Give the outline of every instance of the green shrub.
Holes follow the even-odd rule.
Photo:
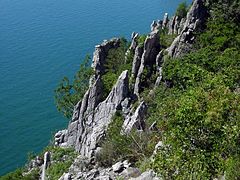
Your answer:
[[[47,174],[49,180],[52,180],[59,179],[65,171],[66,173],[67,171],[73,162],[77,155],[73,148],[67,148],[55,147],[51,147],[47,149],[49,150],[47,151],[51,152],[51,159],[53,163],[50,166],[47,170],[46,174]]]
[[[13,172],[11,172],[5,175],[0,177],[0,180],[35,180],[40,178],[39,172],[38,171],[40,170],[36,170],[38,169],[32,171],[31,173],[24,175],[23,174],[26,170],[23,168],[19,168]]]
[[[120,47],[116,49],[113,49],[109,50],[105,65],[104,64],[105,69],[105,73],[103,74],[101,78],[103,83],[103,89],[104,87],[103,93],[104,91],[103,99],[105,99],[111,90],[113,86],[116,82],[121,73],[125,70],[131,70],[131,66],[133,59],[133,53],[131,52],[125,57],[126,56],[126,52],[128,48],[128,41],[122,38],[121,40]]]
[[[60,178],[63,174],[63,173],[67,172],[72,163],[72,161],[67,161],[63,162],[59,162],[52,165],[48,168],[46,173],[48,178],[48,180],[55,180]]]
[[[144,46],[145,41],[147,37],[147,35],[145,34],[141,35],[140,35],[137,41],[138,41],[138,45],[142,47]]]
[[[183,2],[179,4],[176,11],[175,15],[179,17],[180,19],[186,17],[188,10],[187,3],[185,2]]]
[[[239,40],[235,37],[239,37],[239,28],[234,21],[224,19],[221,16],[215,17],[208,22],[206,31],[197,38],[196,51],[178,59],[169,59],[164,62],[163,72],[164,80],[173,84],[173,87],[167,89],[163,84],[158,88],[155,94],[154,102],[150,108],[151,111],[149,121],[157,121],[159,130],[161,131],[165,146],[158,152],[151,166],[166,179],[213,179],[225,175],[227,179],[235,179],[239,178],[239,158],[240,146],[239,141],[240,133],[240,95],[234,91],[240,86],[240,65]]]
[[[176,37],[178,35],[174,34],[168,34],[168,31],[164,29],[165,30],[161,30],[160,33],[160,39],[159,37],[160,41],[160,45],[163,46],[161,47],[165,49],[169,47],[172,43]]]
[[[122,115],[118,112],[117,112],[107,130],[105,138],[101,144],[102,149],[101,150],[98,154],[96,158],[96,161],[102,166],[109,166],[119,161],[128,159],[133,164],[147,157],[150,157],[154,149],[154,147],[158,140],[156,137],[156,134],[152,133],[142,132],[140,133],[134,130],[128,135],[121,134],[121,131],[123,123],[123,119]]]
[[[74,79],[72,83],[71,83],[67,77],[64,77],[55,90],[55,100],[56,106],[59,112],[61,112],[66,118],[70,119],[72,116],[73,110],[78,101],[80,101],[84,95],[87,89],[88,89],[90,76],[92,75],[92,70],[90,66],[90,57],[88,54],[85,59],[81,65],[79,70],[74,77]]]

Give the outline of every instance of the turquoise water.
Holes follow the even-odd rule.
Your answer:
[[[67,121],[56,110],[53,97],[53,91],[60,79],[64,76],[72,77],[79,67],[81,60],[87,53],[92,54],[95,45],[99,43],[104,39],[108,39],[115,36],[124,36],[129,38],[132,31],[143,33],[147,33],[152,20],[162,18],[165,12],[172,14],[181,0],[110,0],[103,0],[99,1],[95,0],[6,0],[0,0],[0,106],[0,175],[4,174],[22,165],[26,162],[28,152],[39,152],[47,145],[53,132],[66,127]]]

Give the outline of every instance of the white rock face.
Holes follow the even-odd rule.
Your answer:
[[[94,153],[98,143],[103,136],[107,128],[111,121],[113,116],[117,110],[121,106],[121,102],[127,97],[129,92],[128,79],[128,71],[124,71],[120,76],[117,82],[108,96],[105,101],[101,102],[90,114],[86,114],[82,119],[79,119],[81,123],[77,136],[77,142],[75,148],[82,154],[80,155],[86,156],[90,158]]]
[[[141,59],[141,63],[139,68],[138,71],[135,84],[134,87],[134,94],[139,95],[140,91],[140,89],[142,81],[141,79],[144,71],[144,68],[148,65],[150,70],[155,63],[157,54],[158,54],[160,49],[159,36],[159,30],[157,30],[152,32],[147,36],[147,37],[144,44],[144,51]]]
[[[172,44],[168,49],[168,55],[172,57],[179,57],[187,53],[191,50],[193,41],[195,40],[195,37],[193,32],[195,32],[199,31],[203,27],[207,17],[207,11],[205,6],[204,5],[204,0],[195,0],[193,3],[193,4],[187,15],[186,21],[185,21],[183,29],[178,37],[174,40]],[[183,22],[180,22],[180,27]]]
[[[44,157],[44,163],[42,167],[42,169],[41,180],[46,180],[46,171],[49,165],[50,161],[50,153],[49,152],[45,152]]]
[[[141,102],[139,106],[137,108],[134,114],[126,119],[124,122],[122,129],[123,133],[125,134],[129,134],[133,127],[135,126],[137,129],[142,130],[145,128],[145,117],[147,110],[147,104],[146,106],[145,102]]]

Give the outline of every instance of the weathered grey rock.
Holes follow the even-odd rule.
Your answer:
[[[100,45],[95,46],[95,51],[93,56],[93,60],[92,67],[94,68],[96,75],[98,75],[103,74],[105,70],[104,66],[106,58],[110,49],[115,49],[119,47],[120,43],[120,39],[118,38],[114,38],[108,41],[105,41]]]
[[[176,34],[180,34],[182,31],[183,30],[186,19],[187,18],[182,18],[179,24],[178,33]]]
[[[143,53],[143,46],[140,45],[136,47],[133,60],[132,67],[132,77],[135,78],[136,78],[141,62],[142,55]]]
[[[65,142],[66,141],[66,137],[65,139],[67,132],[67,130],[60,130],[62,131],[58,131],[55,135],[54,137],[55,139],[55,145],[59,145]]]
[[[158,54],[160,49],[159,36],[159,30],[157,30],[152,32],[151,32],[146,39],[144,45],[144,52],[141,59],[141,63],[137,74],[136,81],[134,87],[134,94],[139,95],[142,81],[141,78],[145,67],[148,66],[148,67],[150,71],[152,70],[153,72],[153,67],[155,63],[157,54]]]
[[[180,27],[180,20],[178,16],[173,16],[170,20],[168,24],[168,34],[172,35],[173,34],[178,34],[178,31]]]
[[[168,21],[169,23],[168,13],[165,13],[163,20],[162,27],[163,29],[167,27]]]
[[[153,170],[148,170],[150,171],[147,171],[143,173],[138,177],[136,178],[132,178],[129,180],[160,180],[160,178],[156,176],[156,175]]]
[[[28,171],[30,171],[35,168],[38,168],[43,165],[44,161],[44,159],[39,156],[35,156],[37,157],[33,159],[29,162],[28,167]]]
[[[139,37],[139,34],[137,33],[136,32],[132,39],[131,46],[130,44],[129,50],[134,52],[138,44],[138,41],[137,41]]]
[[[106,129],[117,109],[121,108],[121,102],[127,97],[128,97],[129,88],[128,79],[128,71],[124,71],[119,77],[117,82],[110,93],[107,98],[96,107],[90,111],[85,111],[90,113],[89,114],[85,113],[79,121],[80,122],[78,129],[79,129],[77,135],[77,142],[75,147],[77,151],[81,153],[81,155],[89,157],[89,158],[93,156],[96,149],[98,143],[104,134]]]
[[[96,107],[100,102],[102,97],[102,84],[100,76],[98,76],[94,82],[95,83],[91,84],[88,90],[85,94],[82,100],[80,108],[76,108],[77,111],[80,111],[78,112],[74,112],[74,114],[77,114],[78,113],[78,120],[71,121],[69,124],[67,134],[67,139],[65,144],[60,144],[60,146],[67,144],[67,146],[77,147],[79,142],[79,138],[84,130],[84,122],[83,120],[85,116],[88,116],[89,118],[93,116],[93,112]]]
[[[124,160],[123,162],[124,168],[129,168],[131,164],[131,163],[128,162],[128,160]]]
[[[173,16],[170,20],[168,24],[168,34],[174,34],[174,30],[175,20],[176,16]]]
[[[112,166],[112,168],[113,172],[117,172],[118,173],[122,172],[124,168],[124,164],[122,162],[118,162]]]
[[[79,101],[74,107],[73,115],[71,121],[72,122],[74,122],[78,120],[81,107],[82,101]]]
[[[151,25],[151,31],[156,31],[157,30],[162,29],[162,27],[163,21],[159,20],[155,21],[153,21]]]
[[[41,180],[46,180],[46,171],[50,164],[50,152],[46,151],[48,152],[45,152],[44,157],[44,165],[43,163],[42,169]]]
[[[187,15],[186,21],[183,29],[179,36],[173,41],[172,45],[168,48],[168,52],[169,56],[174,57],[179,57],[187,53],[191,50],[193,42],[194,42],[195,38],[194,32],[200,31],[204,25],[206,21],[207,15],[207,10],[205,6],[204,5],[204,0],[195,0],[193,3],[193,4]]]
[[[180,27],[180,19],[177,15],[175,18],[175,21],[173,30],[173,34],[178,34],[178,30]]]
[[[155,83],[155,87],[158,87],[162,79],[162,67],[164,60],[164,51],[166,50],[161,50],[157,56],[156,58],[156,62],[157,74],[158,74],[157,79]]]
[[[139,106],[137,108],[134,114],[126,119],[123,124],[122,131],[125,134],[129,134],[133,127],[135,127],[139,130],[144,130],[145,128],[145,118],[147,110],[147,106],[145,102],[143,102],[145,101],[141,102]]]
[[[137,168],[130,167],[128,168],[127,168],[120,174],[123,178],[124,176],[124,179],[135,178],[141,175],[141,173],[139,169]]]
[[[138,45],[138,41],[139,35],[138,33],[132,33],[132,40],[131,44],[129,48],[126,52],[125,57],[125,61],[127,61],[128,57],[131,53],[134,53]]]
[[[125,98],[122,102],[121,104],[123,116],[127,116],[130,112],[131,98]]]
[[[69,173],[65,173],[57,180],[72,180],[71,175]]]
[[[154,150],[153,155],[156,155],[158,151],[162,148],[163,148],[164,144],[163,146],[163,141],[159,141],[156,145]]]

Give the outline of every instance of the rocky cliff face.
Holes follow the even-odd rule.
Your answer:
[[[120,44],[120,39],[115,38],[104,42],[96,47],[93,58],[93,62],[92,66],[95,72],[90,81],[90,86],[83,98],[75,107],[72,119],[67,129],[59,132],[55,135],[55,144],[64,147],[74,147],[77,152],[91,160],[100,147],[99,143],[103,137],[109,124],[110,124],[113,116],[117,110],[122,111],[125,119],[123,123],[122,132],[128,134],[133,127],[139,130],[144,130],[145,126],[145,117],[147,110],[147,104],[141,100],[140,94],[145,84],[145,79],[155,74],[157,77],[155,86],[158,86],[162,80],[162,65],[164,61],[164,56],[166,56],[166,50],[161,48],[160,41],[160,30],[166,28],[168,29],[168,34],[174,34],[178,35],[167,50],[167,55],[171,57],[178,57],[188,52],[191,48],[195,38],[194,34],[202,29],[205,23],[207,16],[207,11],[204,5],[204,0],[195,0],[191,8],[188,13],[186,18],[179,19],[176,15],[169,20],[166,13],[163,20],[154,21],[151,26],[151,32],[147,37],[143,46],[138,44],[139,35],[133,32],[131,45],[126,53],[126,57],[131,51],[134,55],[131,76],[134,83],[133,85],[133,90],[130,89],[129,84],[129,71],[123,71],[113,88],[105,100],[102,99],[103,97],[101,77],[105,71],[104,64],[106,60],[109,50],[118,48]],[[132,103],[139,100],[139,106],[134,110]],[[148,74],[143,74],[146,69],[148,70]]]
[[[192,45],[195,39],[195,33],[202,30],[203,29],[206,21],[207,15],[207,9],[204,4],[204,0],[195,0],[187,15],[185,23],[181,22],[179,23],[183,25],[183,29],[180,33],[178,37],[174,40],[172,44],[168,49],[168,55],[172,57],[178,57],[189,52],[192,48]],[[175,20],[176,22],[176,17]]]

